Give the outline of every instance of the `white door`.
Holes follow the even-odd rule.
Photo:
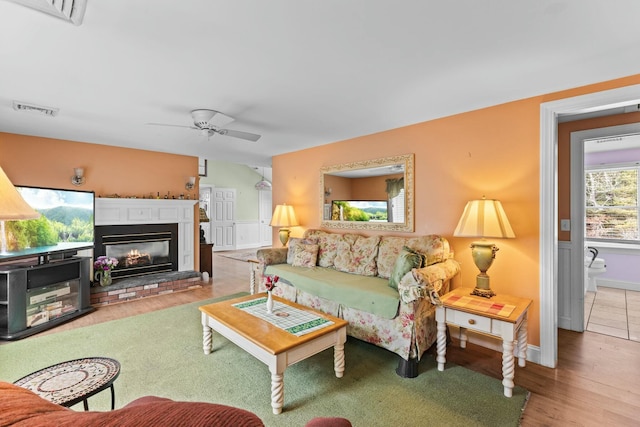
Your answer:
[[[260,219],[260,246],[272,246],[272,228],[269,224],[272,217],[272,191],[260,191],[259,199]]]
[[[222,188],[212,188],[211,219],[212,242],[214,243],[214,251],[235,250],[235,209],[236,189]]]

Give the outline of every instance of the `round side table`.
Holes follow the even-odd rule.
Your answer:
[[[103,357],[92,357],[63,362],[42,369],[28,375],[14,382],[14,384],[30,390],[47,400],[66,407],[72,406],[82,401],[84,405],[84,410],[88,411],[88,404],[87,399],[97,393],[107,388],[111,388],[111,409],[115,409],[115,393],[113,384],[120,372],[120,363],[114,359]]]

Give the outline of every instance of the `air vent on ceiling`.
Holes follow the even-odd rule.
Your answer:
[[[54,16],[79,26],[82,22],[86,7],[86,0],[8,0],[13,2]]]
[[[60,109],[54,108],[41,106],[33,104],[23,103],[25,102],[13,101],[13,108],[18,111],[25,111],[37,113],[53,117],[57,115]]]

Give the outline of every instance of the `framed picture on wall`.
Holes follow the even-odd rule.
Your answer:
[[[202,158],[199,158],[199,176],[207,176],[207,160]]]

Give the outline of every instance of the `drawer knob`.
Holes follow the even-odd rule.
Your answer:
[[[468,322],[469,324],[473,325],[477,322],[473,319],[469,319]]]

